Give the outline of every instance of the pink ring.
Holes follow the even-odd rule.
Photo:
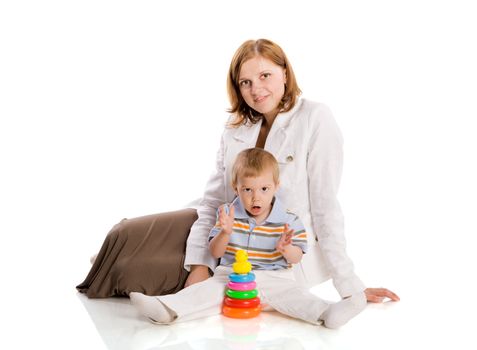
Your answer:
[[[228,282],[228,288],[233,290],[240,291],[248,291],[252,290],[256,288],[256,283],[255,281],[242,283],[238,282],[230,282],[232,281]]]

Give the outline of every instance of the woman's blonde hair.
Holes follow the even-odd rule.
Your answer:
[[[227,79],[227,89],[231,107],[228,111],[236,116],[230,124],[232,126],[237,127],[250,121],[252,123],[256,123],[262,118],[262,114],[249,107],[241,95],[239,83],[239,77],[242,66],[244,62],[254,57],[259,56],[268,59],[277,65],[285,69],[286,75],[285,93],[278,107],[279,111],[286,112],[293,108],[301,91],[298,87],[294,73],[290,63],[281,47],[269,40],[265,39],[245,41],[238,49],[233,57],[231,62]]]
[[[260,148],[250,148],[240,152],[236,158],[232,170],[232,186],[235,190],[239,178],[260,176],[265,171],[272,171],[273,179],[275,184],[278,185],[279,181],[279,166],[277,160],[271,153]]]

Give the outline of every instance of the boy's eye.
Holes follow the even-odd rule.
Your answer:
[[[252,190],[249,188],[245,188],[244,187],[243,192],[249,192]]]
[[[270,189],[267,187],[262,187],[262,191],[265,192],[266,192]]]

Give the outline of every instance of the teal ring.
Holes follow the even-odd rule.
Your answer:
[[[255,274],[251,272],[250,272],[246,274],[241,274],[233,273],[229,274],[229,277],[230,281],[238,283],[246,283],[251,282],[255,280]]]

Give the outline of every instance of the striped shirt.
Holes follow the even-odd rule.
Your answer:
[[[290,229],[294,230],[291,244],[300,247],[304,253],[306,253],[307,243],[307,235],[304,227],[298,216],[283,209],[278,199],[275,198],[272,209],[266,220],[259,225],[257,225],[254,219],[247,214],[241,203],[240,199],[236,200],[234,204],[235,212],[235,217],[231,236],[226,248],[224,256],[220,259],[220,265],[227,266],[231,266],[235,261],[235,252],[240,249],[245,250],[248,254],[248,259],[251,264],[253,269],[262,270],[272,270],[289,268],[291,265],[284,258],[280,252],[276,250],[276,245],[280,237],[284,231],[284,225],[288,224]],[[209,241],[222,231],[217,220],[216,224],[209,234]]]

